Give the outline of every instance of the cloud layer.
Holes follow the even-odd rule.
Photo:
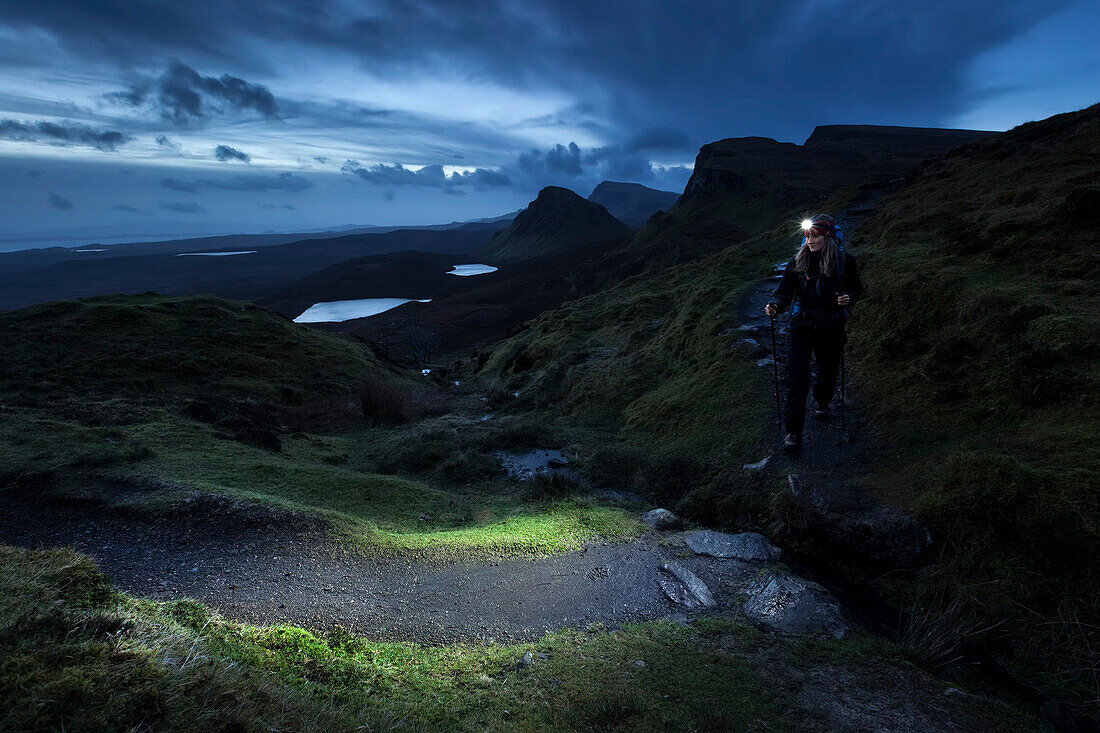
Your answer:
[[[0,139],[24,142],[42,142],[57,146],[80,145],[87,146],[104,151],[114,151],[132,138],[118,131],[106,131],[94,130],[85,125],[74,123],[61,124],[47,121],[40,121],[31,123],[2,118],[0,122]]]

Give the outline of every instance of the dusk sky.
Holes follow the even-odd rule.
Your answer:
[[[558,0],[224,1],[117,0],[113,2],[0,0],[0,249],[194,233],[212,234],[319,229],[349,224],[427,224],[499,215],[525,206],[544,185],[563,185],[586,197],[600,180],[634,181],[665,190],[682,191],[699,146],[716,139],[754,135],[802,143],[816,125],[846,123],[1003,129],[1100,102],[1100,4],[1094,0],[925,1],[805,0],[667,2]]]

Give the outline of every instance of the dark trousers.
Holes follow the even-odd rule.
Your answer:
[[[788,352],[788,392],[784,408],[784,425],[787,433],[801,434],[804,428],[807,396],[809,392],[811,379],[811,353],[816,358],[818,374],[814,389],[814,400],[821,404],[829,404],[835,392],[840,358],[846,339],[846,333],[843,325],[824,325],[820,326],[796,325],[790,329]]]

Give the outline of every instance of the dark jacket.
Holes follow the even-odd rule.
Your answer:
[[[795,257],[788,262],[781,280],[774,294],[778,311],[783,312],[794,302],[796,306],[791,316],[791,325],[836,325],[845,323],[848,311],[864,294],[864,289],[860,279],[856,260],[851,254],[844,252],[843,278],[836,273],[828,277],[820,276],[820,255],[810,252],[809,270],[803,274],[795,271]],[[837,297],[844,292],[851,297],[847,308],[836,305]]]

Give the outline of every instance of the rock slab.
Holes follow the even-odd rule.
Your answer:
[[[715,608],[718,604],[706,584],[693,573],[685,568],[678,562],[670,560],[661,564],[658,573],[658,584],[668,597],[675,603],[690,608]]]
[[[685,536],[685,542],[695,553],[720,558],[731,558],[750,561],[769,562],[778,561],[782,554],[781,550],[770,543],[763,535],[756,533],[729,534],[708,530],[702,530]]]
[[[754,622],[782,633],[793,634],[817,634],[826,633],[838,639],[843,638],[849,629],[838,604],[828,591],[818,584],[786,574],[770,573],[758,580],[751,590],[751,598],[743,604],[743,612]]]

